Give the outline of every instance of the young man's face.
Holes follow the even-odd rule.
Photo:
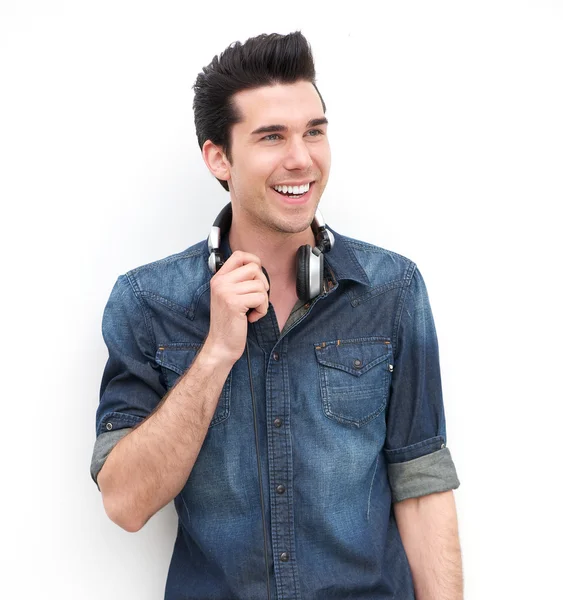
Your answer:
[[[310,226],[329,175],[331,159],[326,120],[319,95],[312,83],[301,81],[297,83],[270,86],[239,92],[233,98],[242,117],[242,121],[233,126],[231,136],[231,158],[229,186],[234,210],[248,225],[277,232],[296,233],[304,231]],[[279,185],[304,187],[291,193],[274,190]]]

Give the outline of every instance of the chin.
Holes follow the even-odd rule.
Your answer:
[[[280,232],[290,234],[297,234],[306,231],[310,226],[314,218],[315,211],[303,213],[290,217],[275,219],[272,223],[272,228]]]

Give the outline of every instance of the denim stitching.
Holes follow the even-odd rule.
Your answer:
[[[344,238],[345,245],[349,246],[354,247],[361,250],[369,251],[374,253],[387,255],[398,258],[410,264],[411,260],[400,254],[380,247],[376,245],[364,242],[350,238]]]
[[[417,267],[415,263],[411,263],[407,272],[404,282],[404,286],[400,293],[398,301],[397,312],[393,329],[392,342],[393,346],[397,351],[398,347],[398,332],[406,297],[407,290],[410,286]]]
[[[326,347],[324,346],[342,345],[355,344],[353,345],[362,344],[368,344],[382,342],[390,342],[390,338],[383,336],[371,336],[369,337],[365,337],[353,338],[342,340],[321,341],[314,344],[315,346],[319,346]]]
[[[360,377],[374,367],[388,359],[389,351],[385,354],[378,357],[360,369],[351,368],[341,363],[335,363],[319,356],[319,351],[317,351],[317,361],[324,366],[345,372],[355,377]]]
[[[295,532],[295,521],[293,517],[294,512],[293,505],[293,483],[294,479],[293,466],[293,449],[290,442],[288,456],[288,477],[291,481],[291,485],[288,485],[289,490],[288,495],[288,519],[291,523],[291,529],[293,533],[289,541],[290,543],[291,560],[293,561],[292,572],[296,599],[301,598],[300,587],[298,583],[298,565],[296,557]],[[287,388],[289,379],[289,372],[288,361],[284,359],[283,366],[283,371],[284,375],[283,382],[285,389],[287,400],[287,410],[288,426],[291,421],[291,397]],[[281,348],[285,355],[287,352],[288,342],[287,338],[284,338]]]
[[[193,311],[189,308],[178,304],[153,292],[147,291],[141,291],[140,293],[141,297],[145,297],[155,301],[169,308],[175,312],[177,312],[192,319],[193,319]]]
[[[438,441],[444,442],[444,436],[435,436],[435,437],[400,448],[396,449],[385,449],[385,452],[391,454],[396,453],[400,453],[415,449],[421,448],[425,446],[434,444]]]
[[[201,286],[196,292],[192,301],[192,305],[190,318],[193,320],[195,317],[195,313],[201,298],[210,288],[210,281]]]
[[[355,297],[351,302],[352,306],[356,307],[362,303],[370,299],[378,296],[404,285],[405,279],[399,280],[394,280],[384,284],[370,288],[370,290],[364,294]]]
[[[140,291],[137,280],[135,279],[133,275],[128,273],[126,275],[127,279],[133,290],[135,297],[140,305],[143,315],[146,327],[153,344],[154,348],[156,348],[156,342],[154,332],[152,326],[151,313],[150,309],[143,300],[140,295]],[[152,354],[153,356],[157,353],[153,350]]]
[[[197,248],[197,249],[187,252],[178,253],[168,257],[140,266],[128,271],[128,274],[134,275],[142,271],[148,270],[152,270],[160,267],[161,265],[173,262],[191,258],[198,257],[203,255],[203,251],[201,248]]]
[[[385,409],[387,405],[388,395],[384,394],[385,398],[379,407],[372,412],[360,419],[352,419],[336,413],[331,409],[330,394],[331,387],[328,380],[328,368],[337,368],[353,375],[357,375],[353,371],[340,365],[336,365],[327,361],[320,360],[318,346],[327,345],[334,345],[358,343],[373,343],[374,338],[356,338],[349,340],[337,340],[337,342],[322,342],[315,345],[315,350],[320,378],[321,396],[324,415],[328,418],[344,425],[352,425],[359,428],[378,417]],[[365,390],[364,394],[374,395],[389,388],[390,380],[390,374],[389,372],[385,374],[384,382],[375,390]],[[365,367],[366,371],[389,359],[389,354],[393,352],[390,347],[384,356],[377,359]],[[385,338],[378,337],[378,339],[384,340]]]
[[[357,268],[361,273],[363,273],[365,279],[368,280],[367,274],[366,274],[364,269],[363,268],[360,264],[356,256],[352,251],[349,244],[345,240],[344,245],[346,248],[348,255]]]
[[[379,459],[380,453],[378,453],[376,458],[376,462],[374,472],[370,486],[368,497],[367,512],[367,520],[369,523],[370,509],[371,497],[373,486],[374,481],[377,473]]]
[[[180,492],[179,496],[182,503],[186,511],[188,519],[188,522],[192,523],[191,522],[191,516],[188,508],[181,492]]]

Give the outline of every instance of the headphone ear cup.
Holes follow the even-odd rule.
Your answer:
[[[306,302],[310,300],[310,258],[312,251],[311,245],[304,245],[299,247],[296,257],[296,289],[298,298],[302,301]]]
[[[223,262],[221,253],[217,251],[213,251],[209,256],[208,261],[208,266],[212,274],[214,274],[223,266]]]

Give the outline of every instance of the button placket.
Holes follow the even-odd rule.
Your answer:
[[[271,538],[274,563],[275,583],[278,597],[300,599],[296,562],[291,559],[294,549],[294,524],[291,482],[293,482],[291,438],[288,417],[290,410],[289,404],[290,400],[287,391],[289,387],[287,361],[281,359],[287,351],[287,338],[284,337],[278,344],[278,348],[270,353],[270,359],[267,364],[266,381],[266,397],[268,444],[268,462],[270,477],[269,481],[270,487]]]

